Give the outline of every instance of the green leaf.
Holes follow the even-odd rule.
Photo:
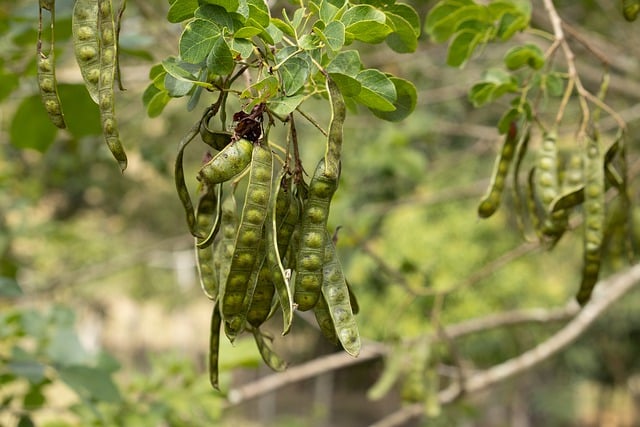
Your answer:
[[[333,72],[328,73],[334,82],[335,82],[343,96],[348,97],[353,97],[357,96],[360,92],[362,88],[362,84],[357,80],[355,78],[345,74]]]
[[[202,4],[203,3],[211,4],[222,7],[223,8],[228,12],[235,12],[240,6],[240,2],[237,0],[200,0]]]
[[[211,86],[205,82],[200,82],[196,76],[199,75],[202,68],[200,65],[192,64],[171,56],[166,58],[162,61],[162,65],[166,72],[179,80],[190,82],[205,86]]]
[[[41,152],[45,152],[53,142],[57,133],[57,129],[49,120],[39,95],[34,95],[29,97],[24,98],[18,107],[12,119],[10,129],[9,136],[11,144],[16,147],[22,149],[30,148]],[[36,121],[40,124],[33,126]],[[67,107],[63,104],[63,111]]]
[[[564,92],[565,88],[565,84],[564,79],[560,74],[554,72],[542,75],[540,84],[543,90],[549,95],[555,97],[561,96]]]
[[[449,46],[447,61],[447,65],[454,67],[460,67],[469,59],[480,40],[481,35],[473,31],[462,31],[457,33]]]
[[[54,330],[46,347],[46,353],[53,363],[60,366],[65,366],[88,363],[88,355],[82,346],[75,331],[70,328],[63,327]]]
[[[352,25],[369,21],[376,22],[380,24],[384,24],[386,19],[383,12],[369,5],[361,5],[357,5],[352,7],[345,12],[340,19],[347,29]]]
[[[190,92],[194,86],[194,83],[180,79],[175,78],[172,74],[165,74],[164,85],[169,96],[175,98],[186,96]]]
[[[511,70],[515,70],[527,66],[537,70],[543,67],[545,63],[544,54],[538,46],[533,44],[526,44],[521,46],[516,46],[512,48],[505,54],[504,61],[507,68]]]
[[[469,92],[469,99],[476,108],[484,104],[495,100],[507,93],[512,92],[517,92],[518,88],[518,85],[511,75],[503,70],[497,69],[490,69],[485,75],[484,80],[474,85]]]
[[[418,14],[414,8],[406,4],[398,3],[391,6],[385,10],[385,14],[392,14],[400,17],[404,19],[410,25],[413,30],[416,37],[419,37],[421,33],[420,24],[420,18]]]
[[[158,117],[162,112],[164,108],[169,102],[171,98],[166,90],[162,90],[152,96],[147,105],[147,113],[150,118]]]
[[[294,95],[297,91],[303,87],[309,75],[310,70],[307,61],[299,57],[295,56],[288,59],[282,64],[278,70],[282,80],[282,85],[284,93],[289,96]]]
[[[87,366],[65,366],[58,370],[61,380],[65,383],[80,396],[86,399],[110,403],[120,403],[122,399],[119,391],[112,379],[110,373],[104,370]]]
[[[395,77],[391,77],[390,79],[394,84],[397,96],[395,103],[394,101],[395,110],[387,112],[374,109],[371,110],[376,116],[384,120],[395,122],[401,121],[410,115],[414,111],[417,101],[417,91],[415,86],[410,81]]]
[[[194,12],[198,6],[198,0],[176,0],[169,8],[167,16],[167,20],[172,23],[178,23],[191,18],[194,14]]]
[[[210,21],[198,18],[188,23],[185,28],[180,38],[179,45],[179,50],[181,59],[190,63],[197,64],[205,60],[205,59],[213,47],[217,39],[221,37],[220,30],[217,26]]]
[[[253,52],[253,44],[249,41],[245,39],[240,38],[234,39],[230,41],[230,48],[234,55],[240,55],[244,59],[248,58]]]
[[[281,117],[286,117],[296,109],[304,99],[304,95],[300,94],[301,95],[296,95],[284,97],[274,98],[270,99],[268,104],[271,111],[275,114]]]
[[[358,50],[347,50],[338,53],[335,58],[331,61],[327,67],[327,71],[330,73],[337,73],[344,74],[348,76],[354,77],[362,70],[362,64]]]
[[[260,34],[266,30],[262,26],[253,26],[258,24],[253,21],[247,21],[244,27],[237,30],[233,35],[235,39],[249,39]]]
[[[243,24],[237,19],[240,15],[228,13],[223,7],[216,5],[211,5],[207,4],[199,7],[195,12],[194,17],[206,20],[217,26],[219,33],[226,29],[228,33],[233,33],[238,28],[242,27]]]
[[[279,85],[278,79],[274,75],[269,75],[261,80],[255,83],[248,88],[243,91],[240,96],[242,98],[254,98],[258,100],[258,102],[265,101],[272,97],[277,93]]]
[[[521,115],[522,115],[520,111],[516,108],[511,108],[505,112],[500,119],[498,123],[498,129],[500,134],[505,134],[509,131],[512,122],[517,122]]]
[[[267,27],[270,23],[270,11],[267,5],[264,0],[247,0],[248,7],[249,13],[248,17],[256,22],[263,27]]]
[[[474,4],[469,1],[456,0],[454,1],[446,1],[433,8],[427,17],[425,24],[425,31],[432,37],[435,42],[444,42],[449,38],[457,31],[459,26],[465,22],[471,20],[486,22],[488,26],[491,23],[489,14],[487,10],[484,6]]]
[[[19,74],[10,72],[6,73],[4,68],[0,68],[0,81],[3,83],[0,86],[0,101],[1,101],[8,97],[12,92],[18,88],[19,84]]]
[[[339,51],[344,46],[345,40],[345,27],[343,23],[339,21],[331,21],[326,27],[322,33],[324,35],[325,41],[330,49],[335,52]]]
[[[415,51],[417,47],[417,36],[412,25],[401,16],[386,12],[387,21],[393,29],[392,33],[388,35],[386,42],[393,50],[399,53],[410,53]]]
[[[99,112],[92,100],[87,96],[86,87],[82,84],[62,84],[58,86],[59,94],[65,115],[65,120],[67,124],[67,130],[79,139],[91,135],[101,135],[102,129]]]
[[[348,43],[354,39],[368,43],[379,43],[383,41],[392,30],[386,23],[386,18],[383,12],[369,5],[356,5],[345,12],[339,20],[345,25],[346,38]]]
[[[319,10],[319,17],[320,21],[321,21],[327,25],[333,21],[336,15],[342,6],[337,6],[333,4],[328,0],[321,0]]]
[[[237,0],[204,0],[203,3],[205,3],[213,5],[217,5],[222,7],[228,12],[234,12],[238,10],[239,6],[239,1]]]
[[[226,75],[231,73],[235,66],[233,55],[229,47],[223,37],[219,37],[215,42],[206,60],[207,67],[210,72],[217,75]]]
[[[360,82],[362,86],[359,94],[355,98],[358,102],[372,109],[383,111],[391,111],[395,110],[394,102],[396,101],[396,91],[393,82],[383,73],[376,69],[366,69],[356,75],[356,79]]]
[[[529,24],[529,18],[520,14],[507,13],[503,16],[498,25],[497,37],[502,40],[507,40],[511,38],[516,32],[521,31],[527,28]]]
[[[277,27],[279,29],[285,34],[291,37],[295,38],[295,30],[289,23],[277,18],[271,18],[271,23]]]
[[[13,278],[9,277],[4,277],[0,277],[0,297],[9,298],[13,298],[21,296],[23,292],[17,281]]]

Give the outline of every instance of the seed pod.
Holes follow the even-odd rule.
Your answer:
[[[568,213],[563,210],[553,212],[550,210],[552,202],[557,195],[559,190],[558,167],[557,135],[555,131],[551,131],[545,134],[539,154],[537,162],[536,175],[537,186],[541,202],[545,212],[545,217],[542,222],[541,227],[542,236],[551,237],[550,246],[553,246],[565,232],[568,226]]]
[[[219,374],[218,370],[219,354],[220,333],[221,325],[221,317],[218,302],[215,302],[212,312],[210,328],[209,351],[209,377],[211,385],[216,389],[219,390],[219,384],[218,380]]]
[[[601,251],[604,233],[605,211],[605,187],[603,163],[599,139],[587,137],[585,158],[584,162],[585,188],[584,214],[583,263],[582,280],[576,298],[580,305],[586,304],[590,298],[593,289],[598,279],[601,260]]]
[[[631,22],[635,21],[640,11],[640,0],[622,0],[622,4],[623,14],[624,18],[628,21]]]
[[[335,326],[333,320],[331,316],[329,307],[324,297],[320,297],[313,308],[313,312],[315,316],[321,332],[328,341],[335,345],[339,345],[339,340],[337,335]]]
[[[516,146],[516,151],[513,172],[513,185],[512,185],[514,209],[516,216],[517,223],[522,235],[526,237],[525,214],[526,211],[522,202],[526,197],[522,194],[522,188],[520,182],[520,169],[524,158],[527,152],[530,138],[530,126],[526,125],[522,138],[520,138]]]
[[[98,83],[99,106],[101,118],[103,134],[107,145],[112,154],[119,164],[121,171],[125,170],[127,166],[127,157],[121,142],[119,136],[115,115],[114,84],[116,65],[116,51],[117,47],[115,33],[115,28],[111,0],[98,0],[98,23],[100,46],[100,71]]]
[[[220,217],[222,188],[220,184],[217,193],[215,187],[206,190],[204,194],[200,198],[196,212],[196,225],[197,231],[203,234],[209,234],[211,242],[218,231],[220,224]],[[217,300],[218,292],[218,284],[216,274],[214,270],[214,256],[212,247],[210,245],[202,246],[198,244],[198,240],[196,237],[195,242],[196,263],[201,287],[206,296],[213,301]]]
[[[57,82],[55,74],[55,66],[54,49],[55,39],[54,35],[55,15],[55,4],[54,0],[44,1],[40,0],[38,32],[37,51],[37,69],[38,85],[42,101],[50,120],[56,127],[64,129],[66,125],[57,89]],[[48,55],[42,51],[42,9],[48,10],[50,15],[50,42]]]
[[[266,250],[266,227],[264,227],[262,235],[260,239],[258,253],[257,257],[258,261],[251,277],[247,291],[246,291],[242,310],[245,314],[246,319],[249,324],[255,327],[259,327],[267,318],[270,312],[271,304],[275,290],[271,278],[271,274],[266,259],[267,255]]]
[[[252,328],[252,332],[257,346],[260,353],[265,363],[272,369],[276,371],[282,371],[286,369],[286,362],[279,357],[273,350],[270,345],[265,338],[261,331],[257,328]]]
[[[336,334],[345,351],[355,357],[360,353],[361,343],[357,326],[351,305],[349,296],[349,292],[341,265],[338,259],[333,242],[327,232],[325,243],[325,253],[323,269],[322,294],[327,303],[328,309],[334,325]]]
[[[324,161],[324,167],[323,176],[337,181],[340,171],[340,165],[341,151],[343,136],[343,125],[346,118],[346,107],[342,95],[334,81],[327,75],[326,78],[326,86],[331,107],[331,115],[329,129],[327,137],[326,149]]]
[[[214,131],[208,128],[208,124],[211,118],[214,116],[215,110],[209,108],[201,120],[199,131],[202,141],[214,149],[219,151],[224,149],[232,140],[232,134],[224,131]]]
[[[331,199],[337,187],[337,178],[330,178],[324,175],[324,159],[320,159],[309,187],[309,195],[304,207],[300,229],[300,245],[296,261],[296,273],[294,291],[294,300],[298,305],[297,309],[303,311],[310,310],[315,305],[320,294],[323,274],[322,269],[324,257],[327,221],[329,214]]]
[[[513,159],[518,139],[518,130],[515,122],[511,122],[509,130],[502,145],[501,151],[496,160],[494,167],[490,185],[486,194],[485,194],[478,207],[478,215],[482,218],[487,218],[493,215],[498,208],[500,204],[502,194],[505,184],[510,165]]]
[[[222,311],[225,322],[225,331],[231,340],[235,339],[235,335],[244,328],[245,316],[243,309],[243,303],[252,273],[258,261],[259,243],[261,239],[269,202],[273,164],[271,151],[268,147],[257,145],[253,149],[250,173],[241,220],[235,240],[234,251],[222,301]]]
[[[202,167],[198,174],[198,179],[201,181],[211,185],[227,181],[239,174],[247,167],[252,160],[253,143],[243,138],[229,144]]]
[[[101,74],[100,61],[100,47],[98,21],[98,0],[76,0],[73,10],[72,19],[72,35],[75,57],[81,72],[86,87],[92,100],[99,105],[99,82]]]
[[[221,224],[220,231],[221,237],[214,249],[214,264],[217,275],[217,281],[219,285],[219,295],[223,294],[230,267],[233,254],[238,225],[237,210],[236,201],[233,192],[222,202],[221,213]]]
[[[277,239],[287,217],[290,211],[290,207],[297,203],[291,203],[291,187],[283,183],[287,175],[284,172],[279,181],[278,191],[276,197],[272,197],[272,201],[274,205],[271,209],[271,215],[267,217],[266,226],[267,250],[267,266],[271,274],[272,283],[278,295],[279,303],[283,313],[283,335],[286,335],[290,330],[293,318],[293,300],[289,282],[286,276],[282,262],[282,256],[280,252],[280,245]]]
[[[187,146],[195,137],[198,133],[199,126],[199,122],[196,122],[182,139],[179,144],[174,167],[174,180],[178,196],[184,208],[187,222],[190,233],[195,237],[203,239],[207,236],[199,234],[196,229],[196,220],[193,205],[185,182],[183,166],[183,159],[184,151]],[[211,188],[216,184],[208,184]]]

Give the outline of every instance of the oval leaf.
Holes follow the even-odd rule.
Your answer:
[[[376,69],[367,69],[360,72],[356,77],[362,86],[359,94],[355,98],[358,102],[372,109],[383,111],[391,111],[395,110],[394,103],[397,97],[395,87],[392,81],[384,74]]]
[[[415,86],[410,81],[395,77],[390,78],[396,89],[397,98],[394,103],[395,109],[394,111],[381,111],[374,109],[370,109],[374,114],[381,119],[393,122],[397,122],[402,120],[409,116],[414,111],[417,101],[417,91]]]

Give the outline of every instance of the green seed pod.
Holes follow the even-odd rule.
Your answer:
[[[116,65],[115,60],[117,46],[115,40],[115,27],[113,14],[111,0],[98,0],[98,28],[100,44],[100,77],[98,83],[98,97],[104,138],[107,145],[112,154],[119,164],[121,171],[125,170],[127,166],[127,157],[121,142],[119,136],[115,114],[114,91],[114,85]]]
[[[541,224],[541,232],[543,236],[550,238],[549,244],[552,248],[568,228],[568,212],[561,210],[551,212],[551,204],[558,195],[560,184],[558,176],[558,164],[557,133],[553,130],[545,134],[540,151],[538,156],[536,168],[536,177],[537,191],[540,196],[540,200],[545,212],[545,216]]]
[[[219,384],[218,379],[219,375],[218,370],[220,337],[221,321],[221,317],[219,308],[219,304],[215,302],[212,312],[210,328],[209,351],[209,377],[211,385],[216,389],[219,390]]]
[[[324,257],[327,220],[328,220],[331,199],[337,187],[337,178],[330,178],[323,175],[324,168],[324,159],[320,159],[309,187],[309,194],[303,211],[300,229],[300,247],[298,251],[296,262],[296,273],[294,291],[294,300],[298,305],[298,310],[304,311],[309,310],[315,305],[320,294],[322,283],[322,269]]]
[[[332,79],[327,74],[326,79],[326,86],[331,107],[331,115],[329,129],[327,137],[326,149],[324,161],[324,169],[323,173],[326,177],[337,181],[340,171],[340,165],[341,151],[343,136],[343,125],[346,118],[346,107],[341,93],[338,87]]]
[[[199,132],[203,142],[218,151],[222,150],[232,141],[232,134],[224,131],[213,131],[208,126],[209,121],[214,115],[214,109],[209,108],[205,113],[200,124]]]
[[[349,292],[341,265],[338,259],[335,247],[330,236],[326,232],[325,247],[325,254],[323,270],[322,294],[328,306],[329,312],[334,324],[336,334],[344,349],[351,355],[355,357],[359,354],[361,346],[360,337],[350,301]]]
[[[257,327],[264,323],[270,314],[273,298],[275,293],[275,289],[267,258],[267,254],[265,246],[266,241],[266,237],[261,243],[260,251],[258,256],[259,262],[254,274],[250,288],[245,296],[245,300],[244,304],[247,308],[246,318],[250,325]]]
[[[198,174],[198,179],[201,181],[211,185],[227,181],[239,174],[247,167],[252,160],[252,152],[254,149],[253,143],[243,138],[229,144],[201,168]]]
[[[192,201],[184,178],[183,161],[184,151],[189,143],[193,140],[198,133],[199,123],[198,121],[187,133],[181,140],[179,144],[174,167],[174,180],[177,193],[185,211],[188,227],[191,234],[195,237],[203,239],[207,236],[199,234],[196,228],[196,223],[195,214]],[[216,185],[214,184],[207,184],[212,188]]]
[[[99,53],[100,47],[98,21],[98,0],[76,0],[73,10],[72,19],[72,37],[75,56],[87,89],[93,101],[97,104],[99,103],[99,93],[100,57]]]
[[[243,309],[243,304],[252,273],[258,262],[259,246],[255,240],[246,237],[252,235],[261,236],[268,209],[273,163],[271,150],[267,147],[257,144],[253,149],[250,173],[242,215],[235,242],[234,251],[222,301],[222,311],[225,322],[225,331],[231,340],[235,339],[235,335],[241,331],[245,322],[245,313]]]
[[[640,0],[622,0],[622,5],[623,15],[626,20],[630,22],[635,21],[640,11]]]
[[[209,234],[208,240],[212,241],[215,236],[220,225],[220,216],[222,189],[220,184],[217,192],[214,186],[211,190],[208,188],[200,198],[196,212],[196,225],[197,231],[203,234]],[[196,263],[201,287],[206,296],[213,301],[217,300],[218,292],[218,285],[216,273],[214,270],[214,258],[213,249],[210,245],[202,246],[198,244],[198,240],[196,237],[195,242]]]
[[[516,123],[512,122],[502,145],[501,151],[496,160],[494,167],[490,185],[486,194],[485,194],[478,207],[478,215],[482,218],[487,218],[493,215],[500,205],[502,194],[511,162],[512,162],[518,140],[518,132]]]
[[[604,234],[605,212],[605,184],[603,162],[599,139],[588,137],[586,142],[584,166],[585,184],[584,216],[585,214],[583,244],[583,263],[582,280],[576,298],[580,305],[586,304],[590,298],[593,289],[598,279],[601,260],[601,251]]]
[[[66,125],[57,89],[57,83],[55,74],[54,45],[55,4],[54,0],[40,1],[38,33],[37,50],[37,70],[38,84],[42,101],[46,111],[50,120],[56,127],[64,129]],[[50,17],[50,42],[48,55],[43,52],[42,47],[42,13],[43,9],[49,11]]]
[[[258,328],[252,328],[252,332],[257,346],[260,353],[264,361],[269,367],[275,371],[282,371],[286,369],[286,362],[279,357],[273,350],[261,332]]]
[[[329,307],[325,298],[321,296],[313,308],[313,312],[315,316],[321,332],[328,341],[335,345],[339,345],[339,341],[338,337],[336,333],[336,329],[331,316]]]
[[[237,207],[235,198],[233,192],[222,202],[221,215],[221,223],[220,230],[221,238],[214,250],[214,264],[217,275],[217,281],[220,287],[219,291],[219,295],[223,294],[230,267],[234,249],[238,226]]]

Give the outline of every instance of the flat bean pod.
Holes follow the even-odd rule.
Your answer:
[[[279,357],[273,350],[270,345],[265,338],[261,331],[257,328],[252,328],[252,332],[257,346],[260,353],[265,363],[272,369],[276,371],[282,371],[286,369],[286,362]]]
[[[346,118],[346,108],[343,97],[336,83],[327,75],[326,78],[326,86],[331,107],[331,115],[329,129],[328,131],[323,174],[328,178],[337,180],[340,172],[340,166],[341,150],[343,138],[343,125]]]
[[[583,246],[583,261],[582,280],[576,298],[580,305],[586,304],[590,298],[593,289],[598,279],[601,261],[601,252],[604,234],[605,212],[605,184],[603,162],[599,139],[587,137],[586,148],[586,156],[584,161],[585,173],[584,229]]]
[[[209,121],[215,115],[215,110],[209,109],[204,115],[200,124],[199,132],[203,142],[218,151],[222,150],[232,141],[232,134],[224,131],[213,131],[208,126]]]
[[[216,389],[219,390],[219,373],[218,369],[219,359],[220,330],[221,328],[221,316],[218,302],[215,302],[213,307],[210,325],[209,354],[209,377],[211,385]]]
[[[337,346],[340,342],[336,333],[336,328],[333,321],[328,304],[324,296],[323,296],[318,299],[316,305],[312,308],[317,322],[323,335],[328,341]]]
[[[487,192],[483,197],[478,207],[478,215],[482,218],[487,218],[493,215],[499,207],[506,180],[510,166],[514,157],[518,140],[518,130],[515,122],[512,122],[502,145],[501,151],[496,160],[493,171],[489,188]]]
[[[568,225],[568,213],[563,210],[553,212],[550,210],[551,204],[559,192],[558,165],[557,135],[555,130],[549,132],[544,135],[541,150],[540,148],[537,164],[536,179],[541,202],[545,211],[545,217],[541,225],[541,231],[544,236],[551,237],[552,240],[551,245],[555,244],[566,230]]]
[[[207,236],[198,233],[196,229],[196,221],[194,209],[184,176],[183,161],[184,151],[189,143],[193,140],[198,133],[199,126],[199,122],[198,120],[181,140],[179,144],[174,167],[174,180],[177,193],[185,211],[187,223],[190,233],[195,237],[203,239]],[[212,187],[216,184],[207,184]]]
[[[300,228],[300,243],[296,263],[296,273],[294,291],[294,302],[298,304],[298,310],[304,311],[309,310],[315,305],[321,292],[324,255],[326,239],[326,231],[331,199],[337,187],[337,178],[331,178],[324,175],[324,159],[320,159],[310,184],[308,198],[305,203]]]
[[[273,205],[271,209],[271,215],[267,218],[266,227],[267,251],[267,265],[270,272],[273,286],[278,296],[279,303],[283,313],[283,335],[287,334],[291,328],[293,317],[293,300],[289,281],[286,276],[282,262],[282,256],[280,252],[280,245],[278,241],[278,236],[290,211],[290,207],[295,204],[291,200],[291,190],[290,186],[283,186],[282,182],[286,175],[282,175],[280,180],[276,197],[272,199]]]
[[[225,147],[208,162],[202,167],[198,174],[198,179],[210,185],[224,182],[229,180],[243,171],[252,162],[252,153],[254,149],[253,143],[246,139],[243,138],[231,143]]]
[[[265,229],[265,233],[260,240],[258,256],[258,262],[252,274],[251,280],[243,302],[243,310],[246,314],[246,319],[249,324],[255,327],[259,327],[267,318],[271,310],[271,305],[275,291],[271,276],[271,272],[268,268]]]
[[[114,20],[111,0],[98,0],[98,22],[100,46],[100,76],[98,84],[99,105],[103,134],[107,145],[112,154],[119,164],[121,171],[125,170],[127,166],[127,157],[120,139],[115,115],[114,84],[115,78],[117,46]]]
[[[327,233],[325,245],[325,262],[323,266],[323,271],[322,294],[327,303],[328,307],[335,329],[336,334],[345,351],[354,357],[358,355],[361,347],[361,343],[357,325],[350,302],[349,292],[341,265],[337,256],[336,250],[331,238]]]
[[[216,191],[216,187],[208,188],[200,198],[196,212],[196,226],[198,231],[204,234],[208,232],[210,236],[215,236],[217,230],[220,224],[220,217],[222,189],[219,185],[218,191]],[[213,301],[217,300],[218,292],[218,283],[214,266],[214,256],[212,246],[200,246],[196,237],[195,242],[196,263],[201,287],[206,296]]]
[[[92,100],[98,105],[100,101],[99,96],[99,82],[101,73],[100,62],[100,46],[98,22],[98,0],[76,0],[73,10],[72,19],[72,37],[75,57],[79,67],[88,92]]]
[[[37,51],[37,74],[39,91],[44,106],[50,120],[56,127],[64,129],[66,125],[62,108],[57,89],[57,82],[55,74],[55,66],[54,49],[55,39],[54,35],[55,15],[55,0],[40,1],[39,16]],[[50,41],[48,54],[45,54],[42,49],[42,9],[48,10],[50,14]]]
[[[233,254],[238,225],[237,210],[236,201],[233,192],[223,200],[221,211],[221,225],[220,230],[221,238],[214,249],[214,264],[217,275],[217,281],[219,285],[219,295],[223,294]]]
[[[225,330],[230,339],[244,327],[245,317],[243,310],[243,303],[251,277],[252,272],[256,267],[258,260],[259,243],[263,234],[263,228],[268,209],[270,196],[273,162],[271,150],[267,146],[257,145],[253,150],[250,173],[243,210],[235,241],[234,251],[222,301],[222,311],[225,322]]]

